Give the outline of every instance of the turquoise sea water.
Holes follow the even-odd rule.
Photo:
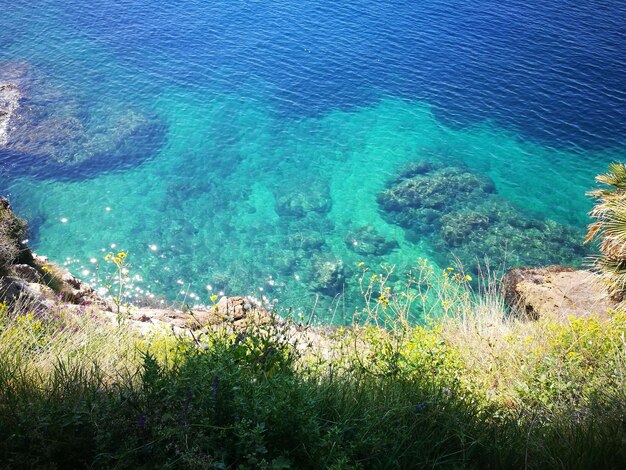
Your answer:
[[[622,159],[626,148],[626,28],[626,7],[620,2],[521,2],[399,1],[303,2],[101,0],[88,6],[78,1],[0,2],[0,83],[13,80],[25,90],[8,128],[9,142],[0,148],[0,192],[9,194],[16,208],[32,225],[31,244],[85,279],[99,282],[105,252],[128,249],[135,296],[204,303],[212,292],[253,295],[308,310],[318,296],[323,305],[344,294],[352,304],[358,296],[353,289],[361,260],[369,265],[396,264],[400,272],[423,256],[444,267],[455,251],[437,244],[438,228],[416,230],[397,224],[376,199],[407,163],[425,160],[456,166],[492,179],[497,193],[494,205],[512,204],[521,219],[556,222],[582,241],[591,203],[584,194],[610,161]],[[510,262],[583,263],[584,251],[561,252],[516,246]],[[379,252],[363,251],[363,226],[389,244]]]

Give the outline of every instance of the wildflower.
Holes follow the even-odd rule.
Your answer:
[[[111,255],[110,253],[106,255],[105,258],[106,261],[110,261],[112,258],[112,253]]]
[[[361,261],[361,262],[358,263],[359,268],[360,267],[364,266],[365,263]]]
[[[210,296],[210,300],[213,302],[215,302],[217,300],[218,296],[215,294],[214,294]]]
[[[444,301],[443,302],[442,300],[441,305],[445,308],[449,305],[448,302]]]
[[[469,275],[465,275],[465,279],[468,281],[472,281],[472,277]]]
[[[455,269],[452,267],[447,267],[447,271],[452,271]]]
[[[118,258],[122,259],[122,260],[126,258],[127,254],[123,252],[119,252],[117,255]]]
[[[371,276],[371,279],[372,281],[376,280],[377,276],[378,275],[374,274]]]

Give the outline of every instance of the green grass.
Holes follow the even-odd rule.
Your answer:
[[[144,339],[125,328],[105,325],[83,311],[69,313],[65,306],[42,317],[25,309],[0,308],[0,462],[7,468],[457,468],[620,468],[626,461],[626,393],[624,387],[626,313],[614,312],[610,319],[542,319],[532,322],[505,316],[495,291],[475,297],[465,282],[452,283],[450,275],[425,284],[437,294],[389,288],[384,272],[372,279],[368,271],[364,284],[366,321],[352,327],[335,329],[305,347],[307,339],[290,324],[279,320],[247,326],[238,331],[223,325],[189,338],[158,331]],[[417,325],[406,320],[404,313],[421,301],[431,310],[440,305],[439,319]]]

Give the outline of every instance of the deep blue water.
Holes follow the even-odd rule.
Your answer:
[[[272,100],[286,115],[309,116],[335,109],[368,104],[381,93],[426,101],[436,108],[437,117],[462,126],[488,118],[552,145],[572,145],[606,147],[624,144],[624,112],[624,51],[626,8],[622,2],[528,1],[499,2],[493,1],[370,2],[300,2],[154,2],[133,2],[98,2],[86,12],[82,2],[65,2],[58,17],[84,36],[110,50],[122,64],[139,70],[162,84],[175,83],[193,87],[213,80],[230,87],[258,79],[273,88]]]
[[[20,84],[28,90],[17,113],[23,113],[20,146],[0,148],[0,192],[12,194],[15,206],[32,221],[34,247],[60,261],[70,258],[70,267],[90,279],[95,274],[92,262],[113,244],[129,251],[133,272],[145,279],[140,290],[175,298],[182,285],[204,299],[207,285],[232,293],[263,292],[289,303],[311,304],[316,294],[333,298],[332,289],[315,290],[315,258],[343,261],[346,281],[355,276],[357,262],[411,264],[417,256],[431,256],[443,265],[450,249],[387,216],[375,198],[405,163],[431,158],[467,167],[492,179],[499,195],[529,217],[555,221],[583,237],[590,202],[584,194],[607,163],[624,155],[626,139],[626,3],[615,1],[348,1],[148,1],[50,1],[0,2],[0,82],[20,68]],[[368,224],[399,248],[377,255],[351,250],[344,239]],[[280,212],[280,197],[300,191],[310,187],[307,215]],[[512,258],[519,261],[583,262],[580,252],[571,253]],[[293,245],[294,232],[325,240]]]

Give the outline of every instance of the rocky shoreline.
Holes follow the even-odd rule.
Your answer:
[[[111,300],[99,296],[92,287],[67,271],[49,262],[48,258],[34,254],[22,240],[26,232],[26,223],[14,214],[7,199],[0,197],[0,297],[0,301],[10,305],[23,304],[32,309],[43,312],[52,310],[61,303],[67,311],[83,312],[88,309],[94,315],[108,322],[115,323],[119,321],[116,305]],[[531,320],[546,316],[556,319],[566,319],[570,316],[584,317],[593,314],[605,315],[616,306],[596,274],[589,271],[561,266],[513,268],[505,276],[502,282],[503,297],[508,307]],[[177,333],[191,332],[214,325],[226,323],[236,328],[254,323],[260,325],[275,321],[285,323],[251,298],[223,296],[212,306],[204,309],[182,310],[131,306],[123,307],[124,323],[142,334],[146,334],[153,328],[164,328]],[[307,328],[290,323],[290,327],[302,334],[306,329],[307,342],[322,342],[328,328]]]
[[[90,286],[66,270],[49,262],[48,258],[33,253],[28,246],[15,236],[24,235],[25,223],[14,214],[7,199],[0,196],[0,246],[13,243],[12,258],[3,257],[4,252],[0,250],[0,302],[18,308],[22,306],[42,317],[61,308],[67,313],[79,315],[89,314],[97,321],[113,325],[122,324],[141,335],[147,335],[155,331],[194,336],[194,332],[208,328],[222,326],[238,331],[253,327],[277,326],[283,335],[289,335],[297,349],[314,348],[326,357],[334,353],[330,344],[333,327],[311,327],[284,320],[266,309],[255,299],[237,296],[220,298],[213,306],[183,310],[171,308],[140,307],[131,305],[123,307],[120,316],[114,301],[101,296]],[[10,227],[18,225],[21,229],[13,232]]]

